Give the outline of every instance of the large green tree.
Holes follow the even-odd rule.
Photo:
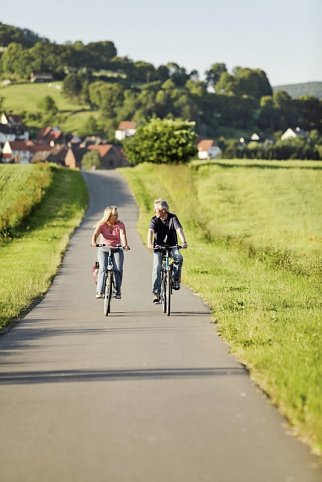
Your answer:
[[[223,71],[218,81],[215,85],[216,92],[223,94],[241,96],[245,95],[259,99],[263,96],[267,96],[272,95],[272,89],[265,72],[259,69],[254,69],[239,67],[235,67],[231,75],[227,71]]]
[[[66,76],[63,82],[63,94],[67,97],[72,98],[70,99],[75,99],[79,98],[82,92],[83,87],[81,78],[76,73],[72,72]]]
[[[214,63],[216,64],[212,64],[210,68],[206,72],[206,81],[208,86],[210,86],[214,87],[219,80],[222,73],[227,72],[227,68],[225,64],[226,63]]]
[[[46,40],[40,38],[37,34],[30,30],[25,28],[21,29],[21,28],[9,25],[4,24],[0,22],[0,44],[3,48],[14,42],[19,44],[26,48],[32,47],[36,42],[42,40]]]
[[[101,162],[100,157],[97,151],[89,151],[83,156],[82,160],[81,165],[83,169],[88,170],[96,169],[101,167]]]
[[[22,78],[28,78],[32,70],[32,58],[28,50],[23,48],[19,43],[12,42],[5,48],[1,58],[1,70],[6,73],[15,74]]]
[[[101,81],[92,83],[89,87],[89,94],[91,103],[99,109],[101,113],[102,118],[105,119],[109,118],[110,119],[117,118],[117,114],[118,110],[122,107],[124,99],[124,88],[120,84],[116,83],[111,84]]]

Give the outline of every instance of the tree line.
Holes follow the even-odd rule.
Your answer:
[[[237,66],[229,72],[224,63],[213,63],[205,73],[202,81],[197,70],[187,72],[185,68],[173,62],[156,67],[151,63],[143,61],[134,61],[127,57],[119,57],[113,41],[101,41],[85,44],[80,41],[70,42],[60,45],[49,41],[26,29],[8,26],[0,23],[0,44],[3,48],[0,57],[0,76],[16,79],[29,79],[31,72],[50,72],[55,79],[63,80],[63,92],[65,96],[82,104],[88,104],[100,113],[97,119],[90,118],[83,127],[83,133],[94,134],[102,133],[109,139],[114,138],[114,131],[121,120],[133,120],[140,126],[153,117],[164,119],[179,118],[186,121],[194,121],[198,137],[223,137],[222,144],[226,148],[226,137],[237,137],[239,132],[261,132],[268,136],[278,139],[281,133],[289,127],[294,128],[298,126],[305,130],[313,133],[310,138],[321,144],[321,134],[322,102],[317,98],[307,95],[295,100],[282,90],[274,93],[264,70]]]

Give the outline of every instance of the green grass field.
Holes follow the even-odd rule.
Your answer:
[[[79,171],[47,166],[42,169],[49,172],[50,182],[42,196],[27,217],[20,218],[19,226],[14,222],[15,231],[8,237],[0,237],[0,280],[0,328],[4,327],[11,320],[17,318],[35,300],[40,297],[47,291],[58,268],[72,232],[79,224],[84,214],[87,203],[87,193],[84,181]],[[40,186],[43,181],[43,173],[39,173],[39,167],[35,165],[21,166],[11,166],[12,181],[10,183],[11,199],[11,206],[19,206],[19,201],[24,201],[24,192],[21,188],[19,176],[38,178]],[[10,166],[0,166],[5,168]]]
[[[41,201],[47,189],[52,181],[52,172],[48,165],[44,165],[40,164],[32,166],[22,164],[14,165],[8,165],[0,164],[0,190],[1,194],[0,215],[0,238],[6,236],[10,236],[10,231],[14,230],[31,212]],[[23,196],[16,194],[23,193]]]
[[[55,102],[59,111],[76,111],[81,109],[80,105],[69,101],[61,94],[62,82],[37,83],[35,84],[29,82],[25,83],[14,84],[0,88],[0,96],[4,98],[4,109],[18,114],[22,111],[35,112],[40,109],[37,106],[42,99],[47,96],[51,96]]]
[[[140,206],[139,229],[145,241],[149,220],[153,214],[152,205],[153,199],[161,197],[169,200],[171,209],[178,214],[187,234],[189,247],[184,254],[183,281],[202,297],[211,309],[214,322],[220,335],[229,342],[232,352],[249,368],[252,379],[269,395],[271,400],[289,420],[295,431],[319,453],[322,448],[322,328],[321,323],[322,301],[321,291],[322,271],[322,162],[284,162],[222,161],[218,163],[193,163],[189,166],[174,166],[142,164],[134,168],[122,169]]]
[[[0,88],[0,97],[4,97],[3,110],[17,114],[21,114],[22,112],[35,113],[39,111],[38,103],[45,97],[48,96],[52,97],[55,102],[58,109],[59,124],[58,127],[67,132],[76,132],[85,122],[89,116],[97,117],[97,111],[90,110],[90,107],[71,102],[62,95],[62,82],[56,82],[44,83],[23,83],[15,84]],[[30,126],[39,128],[43,126],[36,121]]]

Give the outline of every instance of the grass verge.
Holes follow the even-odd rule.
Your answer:
[[[0,238],[10,237],[15,229],[35,208],[39,204],[52,180],[52,171],[48,165],[41,164],[33,165],[19,164],[15,165],[11,164],[8,165],[0,164],[0,190],[1,194],[0,215]]]
[[[6,326],[11,320],[15,319],[35,301],[47,291],[58,268],[72,232],[79,224],[84,214],[88,200],[86,187],[80,172],[54,167],[51,167],[52,175],[52,181],[45,194],[40,204],[29,217],[25,219],[19,229],[15,231],[15,238],[1,241],[0,286],[0,328]]]

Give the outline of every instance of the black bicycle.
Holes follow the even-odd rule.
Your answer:
[[[161,294],[160,292],[162,307],[163,305],[163,312],[170,316],[171,310],[171,299],[172,291],[174,283],[173,274],[173,264],[174,262],[170,252],[175,248],[180,249],[183,247],[178,245],[172,246],[162,246],[156,245],[153,249],[157,252],[162,252],[161,277]]]
[[[108,248],[107,254],[108,254],[107,264],[104,273],[104,282],[103,286],[104,300],[103,308],[105,317],[106,315],[107,317],[111,310],[111,301],[113,297],[113,293],[116,291],[115,288],[116,285],[115,280],[115,275],[113,262],[114,252],[118,251],[124,248],[121,246],[113,247],[102,244],[97,244],[96,247],[104,247]]]

